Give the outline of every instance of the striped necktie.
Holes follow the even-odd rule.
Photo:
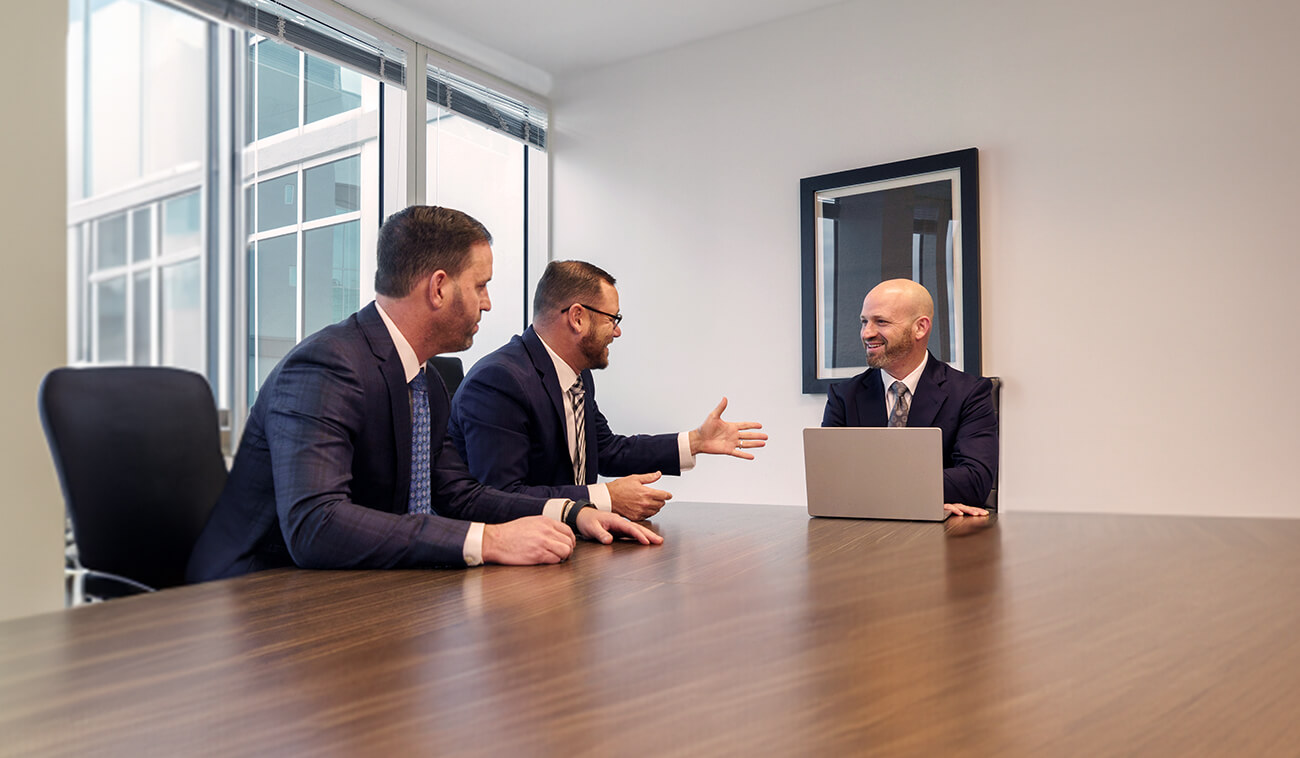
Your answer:
[[[576,485],[585,485],[585,414],[584,403],[585,391],[580,374],[567,392],[574,418],[573,464],[574,480]]]

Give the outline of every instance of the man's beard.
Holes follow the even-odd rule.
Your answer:
[[[602,369],[608,367],[608,352],[607,347],[609,343],[598,337],[594,325],[582,338],[579,343],[579,348],[586,361],[588,369]]]
[[[882,369],[897,362],[910,352],[910,347],[902,342],[891,342],[884,339],[884,349],[874,354],[868,349],[867,354],[867,363],[870,368]],[[866,342],[863,347],[866,348]]]
[[[463,332],[458,335],[461,339],[456,346],[447,352],[459,352],[467,349],[472,346],[475,332],[475,328],[478,322],[478,312],[473,312],[465,314],[466,323]],[[456,289],[451,305],[453,312],[460,314],[464,308],[464,299],[459,289]]]

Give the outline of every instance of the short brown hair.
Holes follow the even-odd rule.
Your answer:
[[[481,223],[461,211],[435,206],[411,206],[390,216],[380,229],[377,247],[377,268],[375,276],[375,293],[391,297],[405,297],[419,280],[439,270],[445,270],[449,276],[458,276],[468,263],[470,248],[479,243],[491,244],[491,235]]]
[[[551,315],[575,303],[588,302],[600,296],[602,281],[612,286],[617,283],[612,276],[597,266],[583,261],[553,261],[549,263],[539,281],[534,296],[533,319]]]

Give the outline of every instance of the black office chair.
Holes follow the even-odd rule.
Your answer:
[[[103,599],[181,585],[191,550],[223,488],[227,473],[221,450],[217,413],[211,389],[204,377],[190,371],[160,367],[105,367],[52,370],[42,382],[38,400],[41,419],[61,485],[87,594]]]
[[[435,371],[440,375],[447,389],[449,397],[455,394],[456,390],[464,377],[463,365],[460,358],[449,356],[433,356],[427,363],[427,369]]]
[[[1001,439],[1000,426],[1000,390],[1002,382],[999,377],[988,377],[992,384],[992,403],[995,414],[995,419],[998,421],[999,451],[1001,447],[1000,441]],[[986,501],[986,505],[991,508],[997,508],[998,480],[1001,468],[1000,455],[999,460],[998,473],[995,473],[993,485],[989,495]]]

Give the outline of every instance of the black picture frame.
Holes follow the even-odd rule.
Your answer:
[[[966,373],[981,374],[979,255],[978,149],[967,149],[805,178],[800,180],[803,380],[803,394],[825,394],[829,385],[866,370],[866,359],[859,335],[861,302],[873,285],[891,278],[910,278],[925,285],[936,302],[930,352]]]

